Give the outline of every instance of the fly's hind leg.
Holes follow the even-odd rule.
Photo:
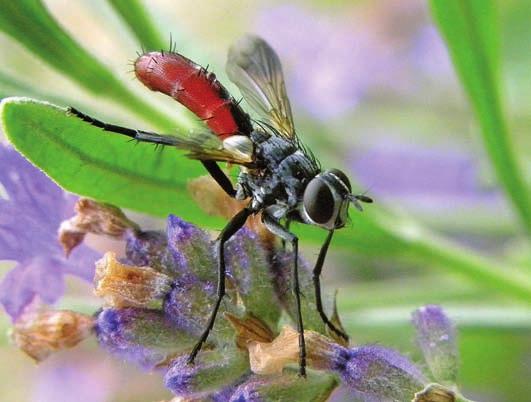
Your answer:
[[[179,141],[175,138],[171,136],[163,135],[152,132],[128,128],[103,122],[81,112],[73,107],[68,107],[68,113],[86,122],[107,132],[123,135],[131,138],[136,141],[153,143],[157,145],[178,145]],[[221,169],[215,161],[205,159],[202,163],[212,177],[230,197],[235,198],[236,192],[231,181]]]

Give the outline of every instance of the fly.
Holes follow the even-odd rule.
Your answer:
[[[269,231],[291,245],[293,252],[293,272],[299,340],[299,367],[301,376],[306,376],[306,355],[298,273],[298,237],[289,230],[289,222],[294,221],[321,227],[328,231],[313,271],[316,307],[323,321],[331,331],[348,341],[347,335],[332,323],[323,310],[320,286],[320,276],[326,255],[335,230],[346,226],[350,204],[361,210],[361,202],[370,203],[372,199],[364,195],[353,195],[348,177],[338,169],[323,170],[311,151],[303,145],[296,133],[279,58],[273,49],[261,38],[254,36],[244,36],[230,48],[226,68],[229,79],[238,87],[247,103],[260,117],[253,121],[213,74],[180,54],[173,52],[151,52],[141,55],[135,62],[135,75],[149,89],[169,95],[201,118],[208,128],[204,133],[190,137],[183,135],[165,135],[108,124],[95,119],[73,108],[68,108],[71,114],[105,131],[124,135],[139,141],[171,146],[188,151],[187,157],[200,161],[209,173],[228,195],[241,200],[250,199],[249,203],[226,224],[217,239],[218,255],[218,274],[217,297],[207,325],[189,356],[189,363],[193,362],[213,327],[225,290],[225,268],[224,245],[245,223],[249,216],[260,213],[262,221]],[[235,187],[217,163],[227,162],[241,166]]]

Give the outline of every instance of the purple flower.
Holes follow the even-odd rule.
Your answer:
[[[126,236],[126,263],[137,266],[149,266],[157,271],[169,274],[174,273],[175,264],[173,257],[167,247],[167,239],[166,234],[160,231],[139,231],[137,232],[128,232]]]
[[[416,392],[422,389],[427,382],[419,369],[405,357],[391,349],[372,345],[350,349],[348,355],[340,354],[334,369],[351,391],[353,395],[365,402],[374,402],[391,400],[396,401],[411,400]]]
[[[182,276],[186,276],[193,275],[202,280],[215,281],[217,276],[215,268],[216,266],[216,261],[212,252],[214,244],[206,232],[174,215],[169,215],[167,223],[167,235],[168,249],[173,256],[175,261],[175,275]]]
[[[13,321],[17,319],[28,305],[37,297],[43,302],[51,304],[58,300],[64,292],[64,274],[70,274],[91,281],[94,271],[94,263],[98,257],[97,253],[84,246],[80,247],[67,260],[57,240],[57,231],[61,222],[71,214],[75,198],[67,194],[10,147],[0,144],[0,184],[5,190],[5,197],[0,197],[0,259],[17,261],[17,265],[6,275],[0,286],[0,302]]]
[[[428,305],[415,310],[412,315],[412,320],[417,332],[417,342],[423,353],[425,359],[435,379],[441,383],[450,384],[455,384],[458,370],[458,354],[456,342],[456,333],[454,325],[445,314],[440,306],[432,305]]]
[[[176,328],[164,315],[162,311],[156,310],[133,308],[124,308],[122,309],[104,309],[98,315],[96,326],[97,337],[100,345],[113,354],[135,363],[146,369],[151,369],[167,365],[169,359],[194,345],[196,338]]]

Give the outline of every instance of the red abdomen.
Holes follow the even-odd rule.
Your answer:
[[[192,61],[177,53],[150,52],[139,57],[135,63],[135,72],[138,79],[145,85],[152,90],[161,92],[172,97],[193,112],[207,124],[210,129],[222,139],[237,134],[249,135],[252,130],[250,118],[240,107],[216,78],[214,74],[207,71]]]

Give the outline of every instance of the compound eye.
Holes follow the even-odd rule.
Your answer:
[[[303,200],[303,206],[308,216],[317,224],[323,224],[329,221],[333,217],[335,204],[334,198],[330,188],[324,180],[318,177],[311,180],[304,191]]]
[[[348,193],[351,193],[352,191],[350,182],[347,176],[343,172],[338,169],[331,169],[327,171],[327,173],[335,175],[348,189]]]

